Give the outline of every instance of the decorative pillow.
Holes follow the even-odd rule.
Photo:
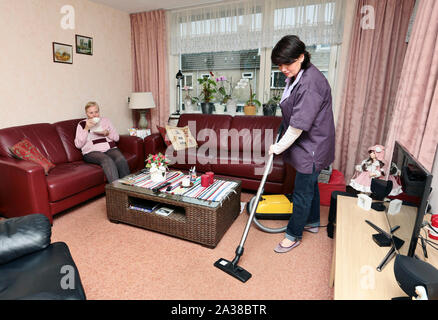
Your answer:
[[[19,142],[13,146],[9,148],[13,155],[23,160],[28,160],[41,165],[44,169],[46,176],[50,170],[56,166],[43,156],[39,150],[26,139],[24,139]]]
[[[157,125],[158,126],[156,126],[164,141],[167,146],[169,146],[173,143],[168,139],[168,137],[166,133],[166,128],[162,127],[161,127]]]
[[[195,139],[192,135],[190,131],[188,126],[182,127],[175,127],[166,125],[166,131],[169,138],[171,142],[173,147],[175,151],[183,150],[188,148],[197,147],[197,143]]]

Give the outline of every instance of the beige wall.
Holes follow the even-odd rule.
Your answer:
[[[130,19],[127,13],[85,0],[0,0],[0,117],[0,128],[39,122],[55,122],[84,116],[84,105],[91,100],[97,101],[101,106],[102,115],[110,118],[120,133],[128,133],[127,128],[132,126],[131,113],[127,106],[127,100],[132,88],[131,63],[131,47]],[[73,64],[54,63],[52,53],[52,41],[73,45]],[[94,47],[92,56],[75,54],[75,34],[93,37]],[[60,12],[63,5],[70,5],[74,8],[75,18],[75,30],[61,28],[61,21],[66,14]]]

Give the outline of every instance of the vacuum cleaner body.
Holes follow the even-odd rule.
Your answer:
[[[293,204],[291,200],[292,196],[290,195],[263,195],[259,201],[255,215],[256,219],[277,220],[289,220],[292,214],[293,210]],[[248,206],[251,206],[255,201],[250,201]],[[248,207],[248,212],[250,212],[252,208]]]

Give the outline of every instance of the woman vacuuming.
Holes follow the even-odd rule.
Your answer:
[[[280,71],[287,77],[285,89],[280,104],[283,116],[283,126],[288,129],[279,141],[270,147],[269,154],[284,154],[284,161],[293,166],[296,170],[295,185],[293,195],[293,213],[288,223],[284,239],[277,246],[274,251],[278,253],[285,253],[298,246],[302,242],[303,231],[318,232],[320,223],[320,200],[318,186],[318,177],[321,170],[327,167],[334,161],[335,147],[335,130],[332,103],[331,88],[326,78],[310,61],[310,55],[306,50],[306,46],[297,36],[289,35],[282,38],[273,49],[271,57],[272,63],[278,65]]]

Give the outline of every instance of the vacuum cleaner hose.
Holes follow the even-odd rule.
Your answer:
[[[260,229],[265,232],[270,233],[281,233],[286,231],[287,225],[283,227],[277,228],[273,228],[267,227],[260,223],[256,217],[254,215],[253,221],[259,229]],[[248,212],[251,212],[255,199],[255,197],[254,197],[249,201],[248,205],[248,209],[247,207]]]

